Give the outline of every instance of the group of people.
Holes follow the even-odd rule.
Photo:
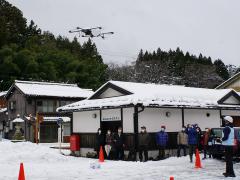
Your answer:
[[[204,154],[203,159],[207,159],[207,153],[211,159],[211,150],[213,138],[210,128],[206,128],[206,132],[202,133],[201,128],[196,124],[188,124],[186,128],[185,125],[177,135],[177,143],[178,147],[177,152],[177,157],[180,157],[181,151],[182,150],[185,157],[187,154],[185,149],[189,148],[189,152],[190,162],[193,162],[193,155],[196,151],[196,149],[203,150]],[[106,156],[110,159],[123,160],[124,156],[125,139],[122,131],[122,127],[119,127],[116,133],[112,133],[109,129],[105,137],[100,129],[98,129],[96,140],[96,148],[97,154],[99,157],[100,146],[104,147]],[[218,140],[225,146],[226,172],[222,174],[226,177],[235,177],[233,166],[232,158],[233,154],[234,138],[233,119],[229,116],[225,116],[225,127],[223,130],[223,138]],[[147,131],[145,126],[142,126],[139,134],[138,135],[138,147],[139,157],[140,161],[148,161],[148,155],[149,145],[151,141],[151,138]],[[168,144],[168,133],[164,130],[166,130],[166,126],[162,125],[160,131],[156,133],[155,140],[159,151],[158,160],[165,159],[165,151]]]
[[[210,129],[207,129],[205,134],[202,137],[201,130],[196,123],[195,125],[188,125],[187,127],[183,127],[182,131],[179,132],[177,136],[177,141],[178,147],[177,154],[178,158],[182,149],[186,157],[186,150],[188,146],[189,148],[190,161],[193,162],[192,158],[196,148],[200,148],[202,145],[204,149],[204,160],[206,157],[207,153],[209,153],[209,157],[211,157],[209,142],[211,141],[210,134]],[[122,132],[122,127],[119,127],[117,132],[113,133],[108,129],[106,135],[103,134],[101,129],[99,127],[96,137],[96,150],[98,157],[101,145],[105,151],[105,156],[110,159],[123,160],[124,158],[124,154],[125,140],[124,136]],[[146,126],[142,126],[139,134],[138,135],[138,145],[139,157],[140,161],[148,161],[148,155],[149,145],[151,141],[151,137],[147,132]],[[159,151],[158,160],[165,159],[165,153],[169,138],[168,137],[168,133],[164,130],[166,130],[166,126],[162,125],[160,131],[156,133],[155,140],[157,147]],[[203,143],[200,143],[201,139],[203,139]]]
[[[104,152],[104,155],[109,159],[123,160],[124,158],[124,151],[125,143],[124,145],[125,140],[124,136],[122,132],[122,127],[119,127],[116,133],[112,133],[110,129],[108,130],[107,131],[106,136],[105,136],[100,128],[98,130],[96,136],[96,145],[95,149],[96,149],[97,155],[99,158],[100,147],[102,147]]]
[[[149,146],[151,139],[149,134],[148,134],[145,126],[142,126],[141,129],[141,131],[138,136],[138,143],[139,149],[138,147],[139,153],[139,158],[141,162],[144,161],[146,161],[144,162],[148,161],[148,152]],[[156,143],[157,145],[159,150],[159,154],[158,159],[164,159],[165,155],[165,150],[167,145],[168,139],[168,135],[165,131],[166,127],[165,126],[161,126],[161,130],[157,133],[156,134]],[[143,159],[143,154],[144,156],[144,160]]]
[[[194,125],[189,125],[185,128],[186,127],[183,127],[182,132],[179,132],[177,138],[178,146],[178,150],[177,152],[179,158],[180,154],[180,150],[182,149],[184,150],[184,154],[186,157],[186,149],[187,145],[189,147],[189,151],[190,161],[191,163],[193,160],[193,154],[196,150],[196,148],[203,150],[204,154],[203,160],[207,158],[207,153],[209,156],[210,159],[211,157],[214,134],[211,134],[211,130],[210,128],[206,128],[205,134],[204,132],[203,134],[200,128],[197,124]],[[235,174],[233,168],[233,151],[235,143],[234,141],[234,137],[233,118],[230,116],[225,116],[224,118],[224,122],[225,126],[223,130],[223,137],[216,140],[219,142],[221,142],[224,147],[225,151],[226,171],[222,174],[226,177],[235,177]]]

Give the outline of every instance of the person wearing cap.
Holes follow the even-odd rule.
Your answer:
[[[138,136],[139,153],[139,158],[142,163],[143,159],[143,153],[144,155],[145,160],[144,158],[145,163],[147,160],[148,162],[148,148],[150,140],[150,137],[146,130],[146,128],[147,127],[143,126],[141,127],[141,131]]]
[[[180,157],[180,152],[182,148],[184,152],[184,156],[186,156],[186,150],[188,143],[188,135],[186,133],[186,128],[187,127],[183,126],[182,131],[179,132],[177,136],[177,143],[178,147],[177,152],[177,157]]]
[[[233,168],[233,162],[232,160],[233,156],[234,138],[233,118],[230,116],[225,116],[224,118],[225,126],[223,130],[223,133],[222,144],[225,148],[225,152],[226,168],[226,172],[222,174],[226,177],[236,177]]]
[[[161,130],[156,134],[156,143],[158,147],[159,151],[159,159],[164,159],[165,157],[165,151],[168,141],[168,135],[165,131],[166,127],[165,126],[161,126]]]

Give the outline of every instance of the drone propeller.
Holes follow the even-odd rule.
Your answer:
[[[103,32],[105,33],[101,33],[96,36],[99,37],[103,37],[101,38],[105,39],[105,35],[110,34],[114,34],[114,32]]]
[[[73,30],[69,30],[69,33],[72,33],[79,32],[79,30],[75,29]]]
[[[104,32],[102,33],[101,31],[103,28],[99,26],[99,27],[88,28],[84,29],[85,28],[76,27],[76,29],[68,31],[70,32],[68,33],[79,33],[79,36],[82,37],[91,37],[89,38],[98,37],[102,37],[104,40],[105,36],[105,35],[110,34],[114,34],[114,32]],[[97,31],[98,30],[100,31]]]

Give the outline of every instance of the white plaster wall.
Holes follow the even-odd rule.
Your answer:
[[[98,111],[85,111],[81,112],[73,112],[73,132],[76,133],[95,133],[100,126],[100,112]],[[93,116],[93,114],[95,114],[97,115],[95,119]]]
[[[222,115],[224,116],[228,115],[233,116],[240,116],[240,110],[222,110]]]
[[[204,130],[205,128],[209,128],[220,127],[221,123],[220,112],[219,110],[210,110],[192,109],[184,109],[184,113],[185,115],[184,119],[185,121],[185,125],[190,124],[198,124],[201,129]],[[206,113],[210,113],[210,115],[211,116],[207,117]]]
[[[139,132],[142,125],[146,127],[148,132],[158,132],[160,129],[162,124],[166,126],[166,131],[169,132],[176,132],[182,129],[182,116],[181,109],[165,108],[145,108],[145,110],[139,114]],[[170,117],[168,117],[166,116],[166,112],[170,112],[171,113]]]
[[[123,95],[123,94],[111,88],[106,89],[99,97],[102,98],[114,97],[121,96]]]
[[[224,103],[229,104],[239,104],[239,100],[237,99],[233,96],[230,97],[224,101]]]
[[[134,108],[123,108],[123,132],[126,133],[133,133],[134,131],[134,123],[133,118]]]

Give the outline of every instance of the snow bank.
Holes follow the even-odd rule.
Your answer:
[[[168,180],[170,176],[174,176],[176,180],[183,180],[188,179],[195,180],[199,179],[204,180],[215,180],[224,179],[222,176],[222,172],[224,172],[225,166],[224,162],[213,160],[208,160],[202,161],[203,169],[196,170],[194,167],[194,163],[191,164],[188,157],[178,158],[174,157],[161,161],[150,161],[145,163],[137,162],[111,161],[105,161],[98,170],[90,168],[91,163],[96,160],[90,159],[65,156],[59,154],[58,150],[48,148],[44,146],[27,142],[21,143],[13,143],[9,141],[0,142],[0,180],[16,180],[18,176],[20,162],[24,162],[25,174],[27,180],[76,180],[95,179],[99,180],[104,179],[104,180],[113,179],[129,179],[137,180],[145,179]],[[234,166],[237,177],[234,179],[239,179],[240,173],[240,164],[235,164]]]

